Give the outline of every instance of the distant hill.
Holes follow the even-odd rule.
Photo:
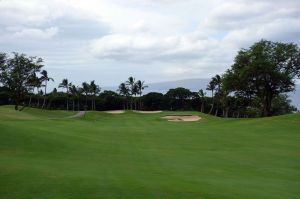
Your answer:
[[[201,89],[205,90],[207,85],[210,80],[211,79],[207,79],[203,78],[204,79],[188,79],[172,81],[160,82],[147,84],[149,87],[144,90],[144,94],[146,94],[150,92],[155,92],[166,93],[169,89],[178,87],[182,87],[190,89],[192,91],[199,91],[199,89]],[[296,85],[296,91],[292,93],[289,94],[291,101],[292,99],[292,104],[298,108],[299,111],[300,109],[300,85]],[[117,90],[117,86],[113,87],[104,87],[103,90],[111,90],[115,91]],[[209,95],[211,94],[206,91],[208,96]]]
[[[192,91],[198,91],[201,89],[205,90],[208,83],[209,83],[210,79],[185,79],[183,80],[171,81],[154,83],[148,84],[149,87],[145,89],[145,93],[151,92],[155,92],[166,93],[169,89],[178,87],[182,87],[190,89]]]
[[[149,87],[144,90],[144,94],[151,92],[155,92],[166,93],[169,89],[178,87],[182,87],[190,89],[192,91],[197,91],[200,89],[204,89],[205,91],[206,86],[210,80],[211,79],[183,79],[185,80],[167,81],[165,82],[149,83],[146,82],[146,84]],[[116,86],[112,86],[110,87],[103,87],[103,90],[111,90],[115,91],[119,88]]]

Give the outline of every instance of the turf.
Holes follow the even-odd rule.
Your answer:
[[[144,114],[128,112],[118,115],[96,112],[89,112],[82,118],[67,119],[67,117],[76,113],[60,111],[45,111],[33,109],[26,109],[22,112],[14,111],[11,106],[1,106],[0,111],[0,199],[44,198],[42,199],[79,198],[193,198],[214,199],[212,198],[244,199],[263,198],[261,199],[300,198],[300,114],[296,114],[260,119],[225,119],[209,116],[194,112],[165,112],[158,114]],[[161,116],[172,114],[199,114],[203,119],[197,122],[170,122],[163,120]]]

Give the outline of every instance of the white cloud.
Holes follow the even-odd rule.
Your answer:
[[[132,74],[138,70],[138,74],[160,79],[167,78],[209,77],[215,73],[220,73],[230,66],[237,51],[263,38],[276,41],[293,42],[300,44],[300,0],[294,0],[226,0],[214,0],[210,1],[200,0],[190,0],[184,1],[172,0],[38,0],[0,0],[0,41],[2,49],[8,51],[23,51],[48,58],[49,68],[54,67],[85,68],[86,71],[91,70],[110,74],[121,71],[123,66],[124,73]],[[22,42],[31,39],[31,44]],[[113,81],[110,77],[105,81]],[[86,78],[90,75],[87,71]],[[77,60],[75,64],[72,60]],[[60,52],[55,54],[51,52]]]
[[[43,29],[27,28],[20,30],[22,31],[15,32],[12,36],[12,37],[20,39],[49,39],[56,35],[58,32],[58,28],[56,27],[49,27],[51,28]]]

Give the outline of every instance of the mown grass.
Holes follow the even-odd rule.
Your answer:
[[[116,115],[98,112],[90,112],[80,119],[68,119],[67,117],[75,113],[60,111],[44,111],[33,109],[26,109],[22,112],[15,111],[9,106],[0,107],[0,198],[56,198],[168,198],[226,198],[230,199],[251,198],[299,198],[300,176],[300,115],[296,114],[262,119],[228,119],[216,118],[194,112],[180,112],[175,114],[199,114],[203,119],[198,122],[169,122],[164,120],[160,117],[173,112],[165,112],[158,114],[144,114],[128,112],[124,114]]]

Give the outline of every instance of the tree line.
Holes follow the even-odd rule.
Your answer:
[[[105,91],[101,92],[101,88],[94,80],[89,82],[84,82],[80,85],[75,85],[67,79],[64,79],[59,83],[58,88],[63,88],[64,92],[59,92],[55,87],[51,92],[47,93],[47,85],[49,81],[54,81],[43,68],[43,59],[35,57],[29,57],[24,54],[14,53],[10,56],[4,53],[0,53],[0,104],[14,104],[16,110],[21,110],[27,106],[45,109],[84,110],[110,110],[115,109],[148,110],[195,110],[212,115],[226,117],[251,117],[268,116],[289,113],[296,110],[290,103],[287,97],[286,93],[295,90],[295,82],[300,76],[300,51],[298,45],[291,43],[284,43],[262,40],[255,43],[247,49],[241,49],[237,54],[234,60],[234,64],[223,74],[215,75],[208,84],[205,90],[201,89],[197,92],[193,92],[188,89],[179,87],[179,88],[170,89],[166,94],[152,92],[143,95],[144,89],[148,87],[143,81],[130,77],[125,81],[120,84],[117,91]]]

